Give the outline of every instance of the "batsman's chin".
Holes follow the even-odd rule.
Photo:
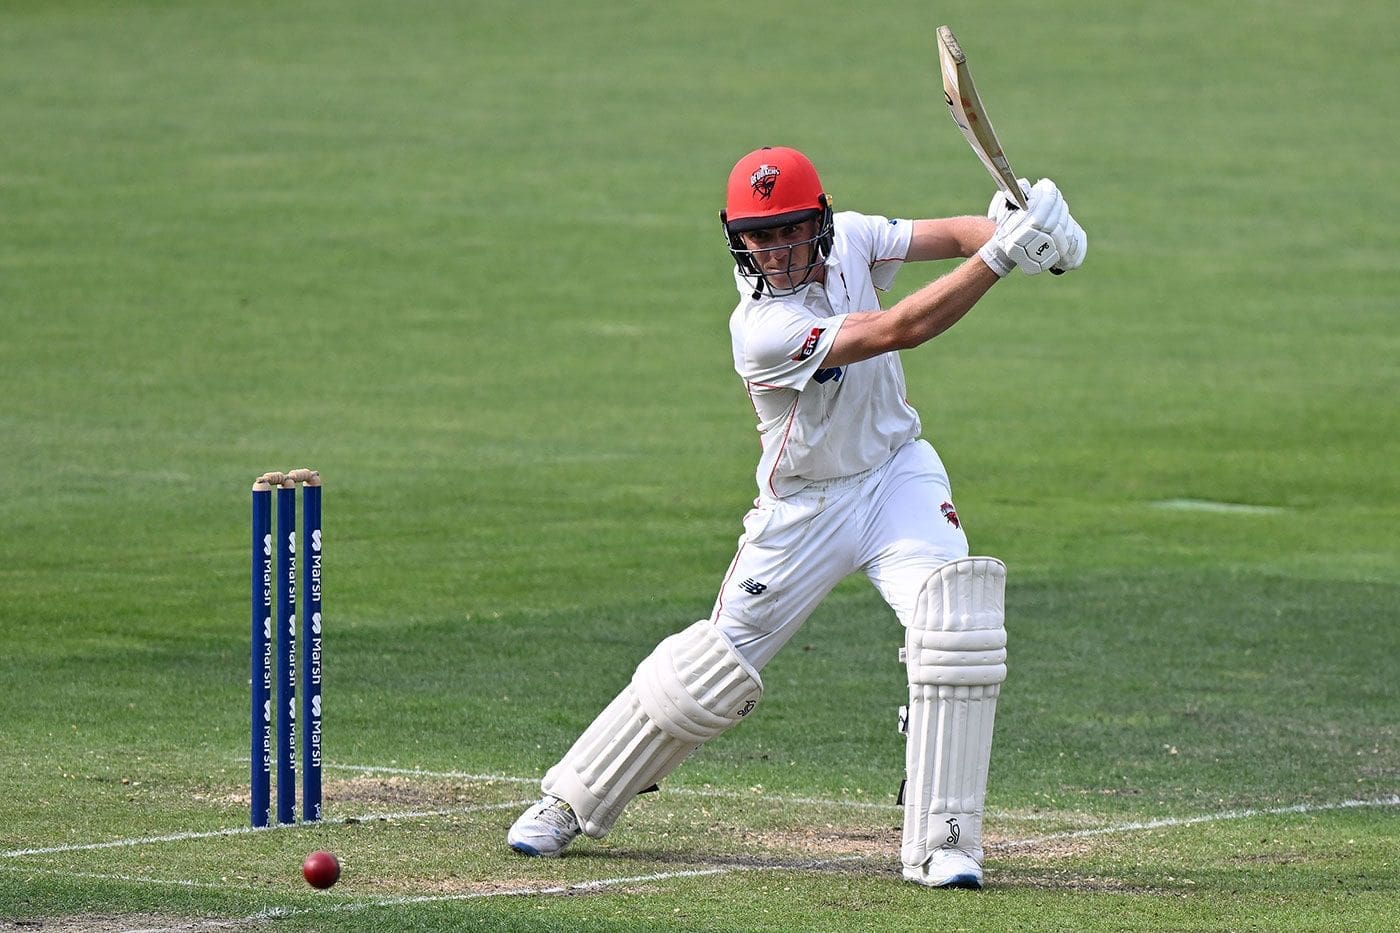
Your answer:
[[[771,294],[780,296],[793,294],[806,285],[811,279],[810,274],[797,276],[787,273],[764,274],[764,279]]]

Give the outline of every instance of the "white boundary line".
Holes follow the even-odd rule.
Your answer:
[[[1400,806],[1400,794],[1386,797],[1364,800],[1351,800],[1329,804],[1303,804],[1281,807],[1224,811],[1219,813],[1179,818],[1164,818],[1120,824],[1104,827],[1053,833],[1017,840],[1010,840],[986,846],[990,851],[1043,844],[1047,842],[1086,838],[1101,835],[1165,828],[1173,828],[1211,822],[1244,819],[1259,816],[1305,814],[1369,807]]]
[[[409,895],[317,905],[269,908],[241,918],[200,921],[176,926],[123,931],[123,933],[170,933],[219,928],[272,919],[281,919],[306,913],[349,912],[419,904],[442,903],[500,897],[547,896],[582,894],[628,884],[722,875],[748,871],[795,870],[818,868],[828,865],[861,860],[865,856],[848,856],[800,864],[761,866],[734,864],[701,869],[689,869],[613,878],[544,887],[523,887],[490,891],[481,891],[439,895]]]
[[[289,824],[277,824],[264,828],[244,826],[204,831],[181,832],[157,836],[134,837],[101,842],[1,851],[0,858],[8,858],[127,847],[277,831],[287,831],[317,827],[349,821],[369,822],[484,812],[527,806],[534,802],[534,798],[493,804],[433,810],[378,813],[346,817],[342,820]]]
[[[150,884],[165,886],[208,889],[224,891],[235,890],[250,893],[256,893],[266,889],[249,886],[233,886],[212,882],[202,882],[185,879],[174,879],[116,873],[85,872],[66,869],[16,864],[0,865],[0,871],[11,873],[62,877]]]
[[[407,776],[441,778],[487,782],[538,784],[540,777],[528,777],[494,774],[480,774],[458,771],[437,771],[415,768],[389,767],[381,766],[325,763],[322,769],[359,772],[368,774],[379,773]]]
[[[471,892],[443,895],[408,895],[347,903],[291,908],[274,908],[231,922],[235,924],[321,911],[349,912],[417,904],[441,903],[494,897],[551,896],[586,893],[625,884],[722,875],[748,871],[787,871],[817,868],[827,865],[864,860],[868,856],[847,856],[840,858],[814,861],[805,865],[728,865],[604,879],[567,885],[516,888],[485,892]],[[997,848],[1009,848],[1065,839],[1192,825],[1209,822],[1243,819],[1256,816],[1304,814],[1376,806],[1400,806],[1400,794],[1370,800],[1352,800],[1331,804],[1303,804],[1275,808],[1236,810],[1185,818],[1164,818],[1085,830],[1058,833],[1001,843]],[[221,920],[206,926],[183,926],[158,930],[128,931],[128,933],[171,933],[175,931],[207,929],[230,925],[231,921]]]
[[[126,931],[130,933],[171,933],[220,928],[314,912],[349,912],[387,907],[481,899],[493,897],[550,896],[586,893],[626,884],[721,875],[749,871],[793,871],[867,859],[869,856],[847,856],[801,864],[763,865],[736,864],[603,879],[572,884],[435,895],[409,895],[299,907],[269,908],[241,918],[203,920],[176,926]],[[1066,840],[1264,816],[1299,815],[1359,808],[1400,806],[1400,794],[1371,799],[1356,799],[1328,804],[1298,804],[1284,807],[1232,810],[1192,817],[1170,817],[1081,830],[1052,833],[988,845],[991,852]],[[226,830],[172,834],[78,845],[0,852],[3,857],[102,849],[258,832],[248,826]],[[501,804],[410,813],[363,816],[364,820],[404,818],[488,811],[518,807],[531,801],[514,801]],[[192,887],[206,886],[196,882],[114,874],[81,873],[80,877]],[[341,766],[351,770],[447,777],[466,777],[455,773],[364,767]],[[696,792],[706,796],[745,797],[739,792]],[[483,778],[522,783],[535,779],[479,776]],[[805,798],[752,798],[806,803]],[[0,866],[3,870],[24,871],[20,866]],[[286,829],[319,824],[289,824]],[[847,801],[820,801],[833,804],[851,804]]]
[[[1192,817],[1159,819],[1055,833],[987,845],[989,850],[1024,847],[1048,842],[1147,829],[1166,828],[1262,815],[1297,814],[1371,806],[1400,806],[1400,794],[1369,800],[1352,800],[1329,804],[1301,804],[1278,808],[1235,810]],[[184,841],[278,830],[291,830],[323,825],[327,823],[278,824],[262,829],[244,826],[221,829],[121,839],[102,842],[0,851],[0,859]],[[678,787],[667,787],[668,794],[771,803],[890,810],[902,809],[895,804],[860,800],[754,794],[731,790]],[[540,778],[385,766],[327,763],[325,768],[367,774],[383,774],[499,783],[536,784]],[[377,813],[346,817],[344,821],[367,822],[486,812],[530,805],[534,798],[494,804],[431,810]]]
[[[203,881],[175,878],[167,878],[111,872],[87,872],[61,868],[14,863],[0,865],[0,871],[20,875],[35,875],[98,880],[192,889],[207,889],[225,893],[268,894],[266,885],[232,884],[226,882]]]

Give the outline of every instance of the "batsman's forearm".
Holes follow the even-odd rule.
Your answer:
[[[973,256],[946,275],[913,293],[893,306],[888,313],[893,317],[892,323],[899,333],[898,342],[906,348],[917,346],[941,334],[957,323],[1000,278],[980,257]]]
[[[962,256],[971,257],[993,236],[997,228],[994,221],[986,217],[969,216],[964,218],[960,218],[963,222],[957,227],[957,234]]]
[[[981,216],[967,215],[945,218],[915,221],[906,261],[930,261],[972,256],[995,232],[996,226],[992,220]]]
[[[999,280],[997,274],[979,257],[973,256],[947,274],[920,289],[885,311],[856,312],[846,315],[832,347],[824,358],[822,367],[836,367],[869,359],[881,354],[916,347],[952,327]]]

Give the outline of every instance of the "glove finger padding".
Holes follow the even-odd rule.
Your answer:
[[[1052,230],[1061,214],[1068,211],[1063,196],[1053,181],[1047,178],[1038,181],[1027,196],[1028,205],[1027,214],[1035,219],[1037,228],[1047,231]]]
[[[1054,237],[1060,258],[1057,268],[1067,271],[1075,269],[1082,265],[1087,252],[1087,234],[1073,217],[1067,215],[1066,221],[1055,233]]]
[[[1037,222],[1037,227],[1050,233],[1053,237],[1055,233],[1063,229],[1069,219],[1068,207],[1062,197],[1057,197],[1054,203],[1047,211],[1048,216],[1043,224]]]
[[[1061,260],[1056,265],[1055,271],[1063,272],[1078,268],[1082,263],[1087,252],[1087,237],[1082,228],[1069,212],[1068,204],[1051,179],[1042,179],[1037,185],[1037,198],[1052,197],[1056,203],[1052,207],[1047,205],[1047,220],[1052,223],[1051,233]],[[1041,203],[1037,199],[1037,208]]]

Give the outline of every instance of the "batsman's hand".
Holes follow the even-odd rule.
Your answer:
[[[1013,266],[1032,276],[1057,266],[1061,256],[1054,234],[1069,218],[1067,205],[1055,184],[1050,179],[1042,179],[1029,190],[1027,210],[1008,210],[990,240],[978,251],[984,262],[1000,275],[1006,275]]]
[[[1050,232],[1060,259],[1054,264],[1052,271],[1058,274],[1076,269],[1083,263],[1087,250],[1087,236],[1083,229],[1068,211],[1068,205],[1065,201],[1065,213],[1062,223]],[[999,190],[993,196],[986,215],[1000,225],[1021,210],[1009,193]],[[1034,191],[1036,199],[1059,191],[1051,179],[1042,179],[1034,188],[1026,178],[1020,178],[1018,182],[1023,195],[1030,203]]]

